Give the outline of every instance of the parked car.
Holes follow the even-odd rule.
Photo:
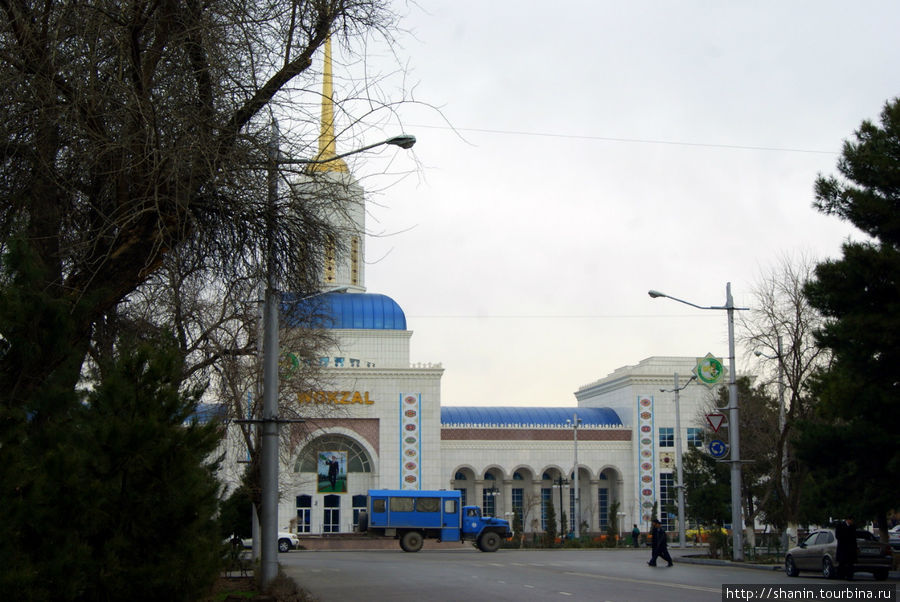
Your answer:
[[[836,577],[838,565],[836,554],[837,543],[833,529],[820,529],[811,533],[796,547],[789,549],[785,557],[785,571],[788,576],[795,577],[802,571],[820,571],[825,578],[831,579]],[[877,537],[870,532],[863,530],[856,530],[857,558],[853,572],[871,572],[877,581],[886,579],[892,565],[893,558],[890,546],[879,542]]]
[[[891,547],[900,552],[900,524],[898,524],[888,530],[889,539],[889,543]]]
[[[278,532],[278,541],[277,546],[279,552],[285,552],[299,548],[300,542],[296,534],[285,532]],[[244,548],[252,548],[253,542],[252,538],[242,539],[242,544]]]

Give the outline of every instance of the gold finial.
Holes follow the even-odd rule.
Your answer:
[[[321,129],[318,143],[319,149],[315,160],[319,163],[313,163],[308,166],[312,171],[331,172],[349,172],[348,165],[341,159],[333,159],[337,156],[334,126],[334,107],[331,50],[331,41],[330,36],[325,40],[323,75],[323,88],[321,114]]]

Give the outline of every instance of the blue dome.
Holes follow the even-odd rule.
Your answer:
[[[538,427],[553,426],[566,426],[566,420],[571,420],[576,412],[583,426],[622,426],[622,422],[615,411],[609,408],[594,408],[578,407],[574,408],[552,407],[484,407],[462,406],[441,406],[441,426],[475,425]]]
[[[286,293],[282,297],[282,312],[288,327],[304,326],[331,329],[406,330],[406,319],[402,308],[391,298],[385,295],[377,294],[339,292],[322,294],[304,298],[295,294]]]

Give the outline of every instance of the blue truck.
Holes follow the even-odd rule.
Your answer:
[[[502,540],[512,536],[508,520],[482,516],[480,507],[474,506],[461,506],[461,492],[444,490],[369,490],[367,510],[359,512],[359,530],[375,536],[392,537],[399,540],[400,546],[405,552],[416,552],[422,549],[425,537],[447,542],[460,541],[472,541],[481,552],[494,552],[499,548]]]

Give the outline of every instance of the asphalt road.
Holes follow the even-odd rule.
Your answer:
[[[673,568],[647,566],[649,550],[502,550],[487,555],[472,548],[462,547],[458,550],[425,550],[410,555],[399,550],[359,551],[300,551],[279,555],[284,571],[303,588],[323,602],[340,601],[479,601],[581,600],[622,602],[660,600],[689,601],[722,601],[723,584],[808,585],[837,585],[812,574],[790,579],[781,571],[681,563],[677,554]],[[877,583],[865,574],[853,584],[897,584],[897,579]]]

